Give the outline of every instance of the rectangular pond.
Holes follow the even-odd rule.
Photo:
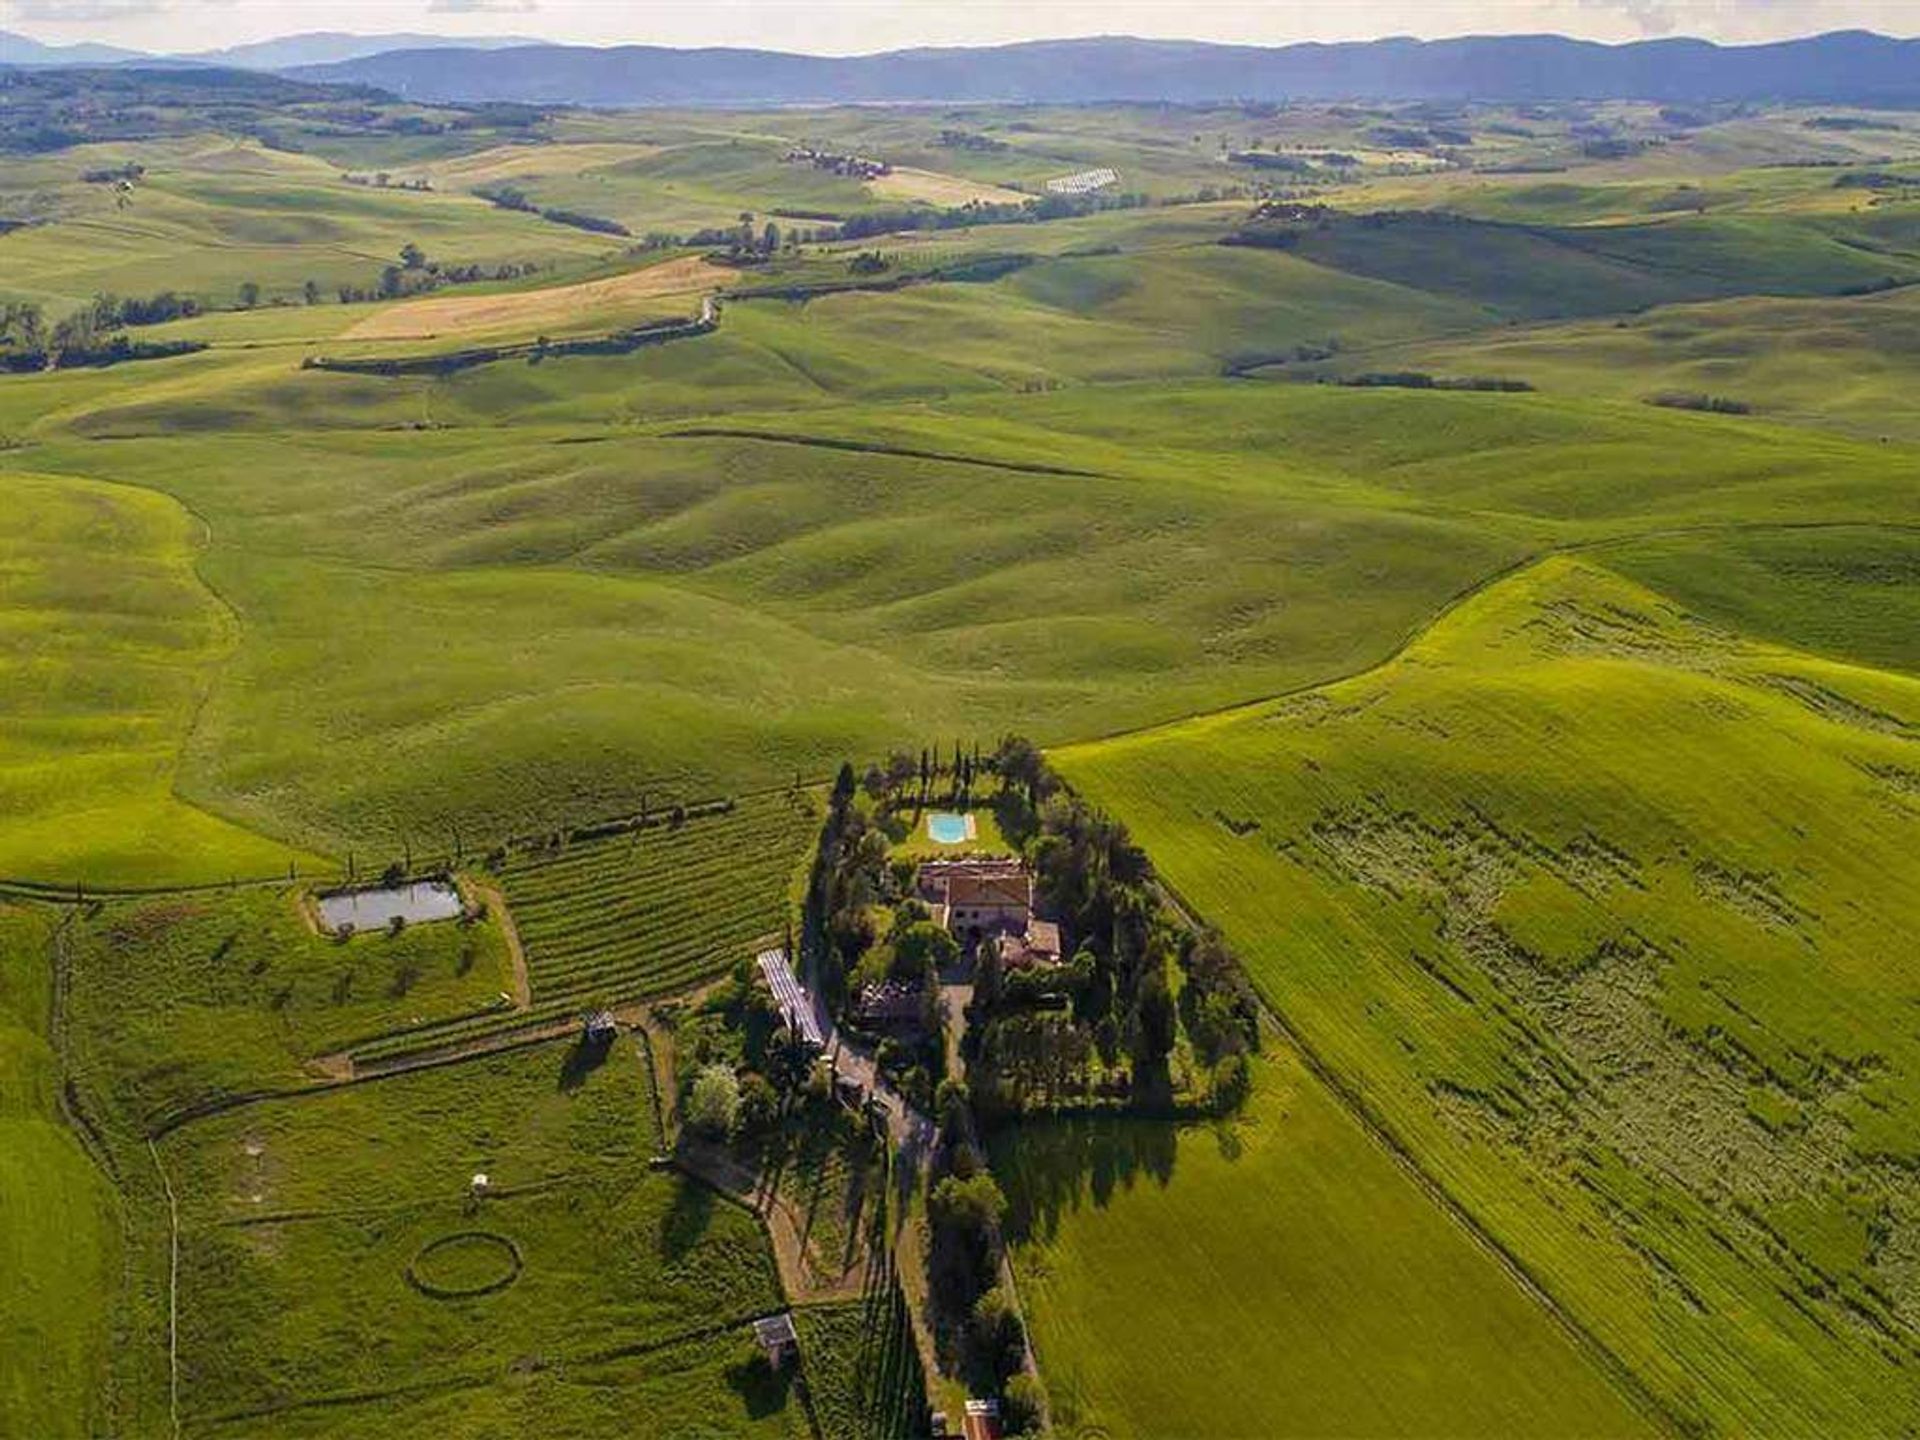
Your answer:
[[[463,903],[456,887],[445,881],[419,881],[400,886],[337,892],[316,897],[322,927],[333,932],[350,926],[355,932],[386,928],[396,916],[411,924],[453,919],[462,913]]]

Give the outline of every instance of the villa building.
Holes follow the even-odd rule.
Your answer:
[[[1022,860],[1013,858],[932,860],[922,864],[916,877],[916,894],[928,907],[934,920],[966,945],[986,939],[999,940],[1003,961],[1012,969],[1060,962],[1062,945],[1059,925],[1038,918],[1034,912],[1034,879]]]

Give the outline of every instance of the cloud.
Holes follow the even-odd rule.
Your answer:
[[[57,25],[113,22],[156,13],[165,8],[162,0],[14,0],[10,10],[21,19]]]
[[[538,0],[430,0],[427,7],[428,13],[461,15],[474,14],[527,14],[539,10]]]

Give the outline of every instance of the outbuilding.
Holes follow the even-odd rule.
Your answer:
[[[753,1322],[755,1338],[765,1354],[770,1365],[778,1370],[798,1355],[798,1338],[790,1311],[775,1315],[764,1317]]]

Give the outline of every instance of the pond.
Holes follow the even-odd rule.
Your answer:
[[[338,931],[348,927],[361,932],[386,928],[396,916],[411,924],[458,918],[464,906],[457,889],[446,881],[421,881],[400,886],[339,892],[318,897],[317,903],[323,929]]]
[[[972,815],[948,812],[935,812],[927,816],[927,832],[930,839],[937,843],[953,845],[964,843],[976,837],[976,827]]]

